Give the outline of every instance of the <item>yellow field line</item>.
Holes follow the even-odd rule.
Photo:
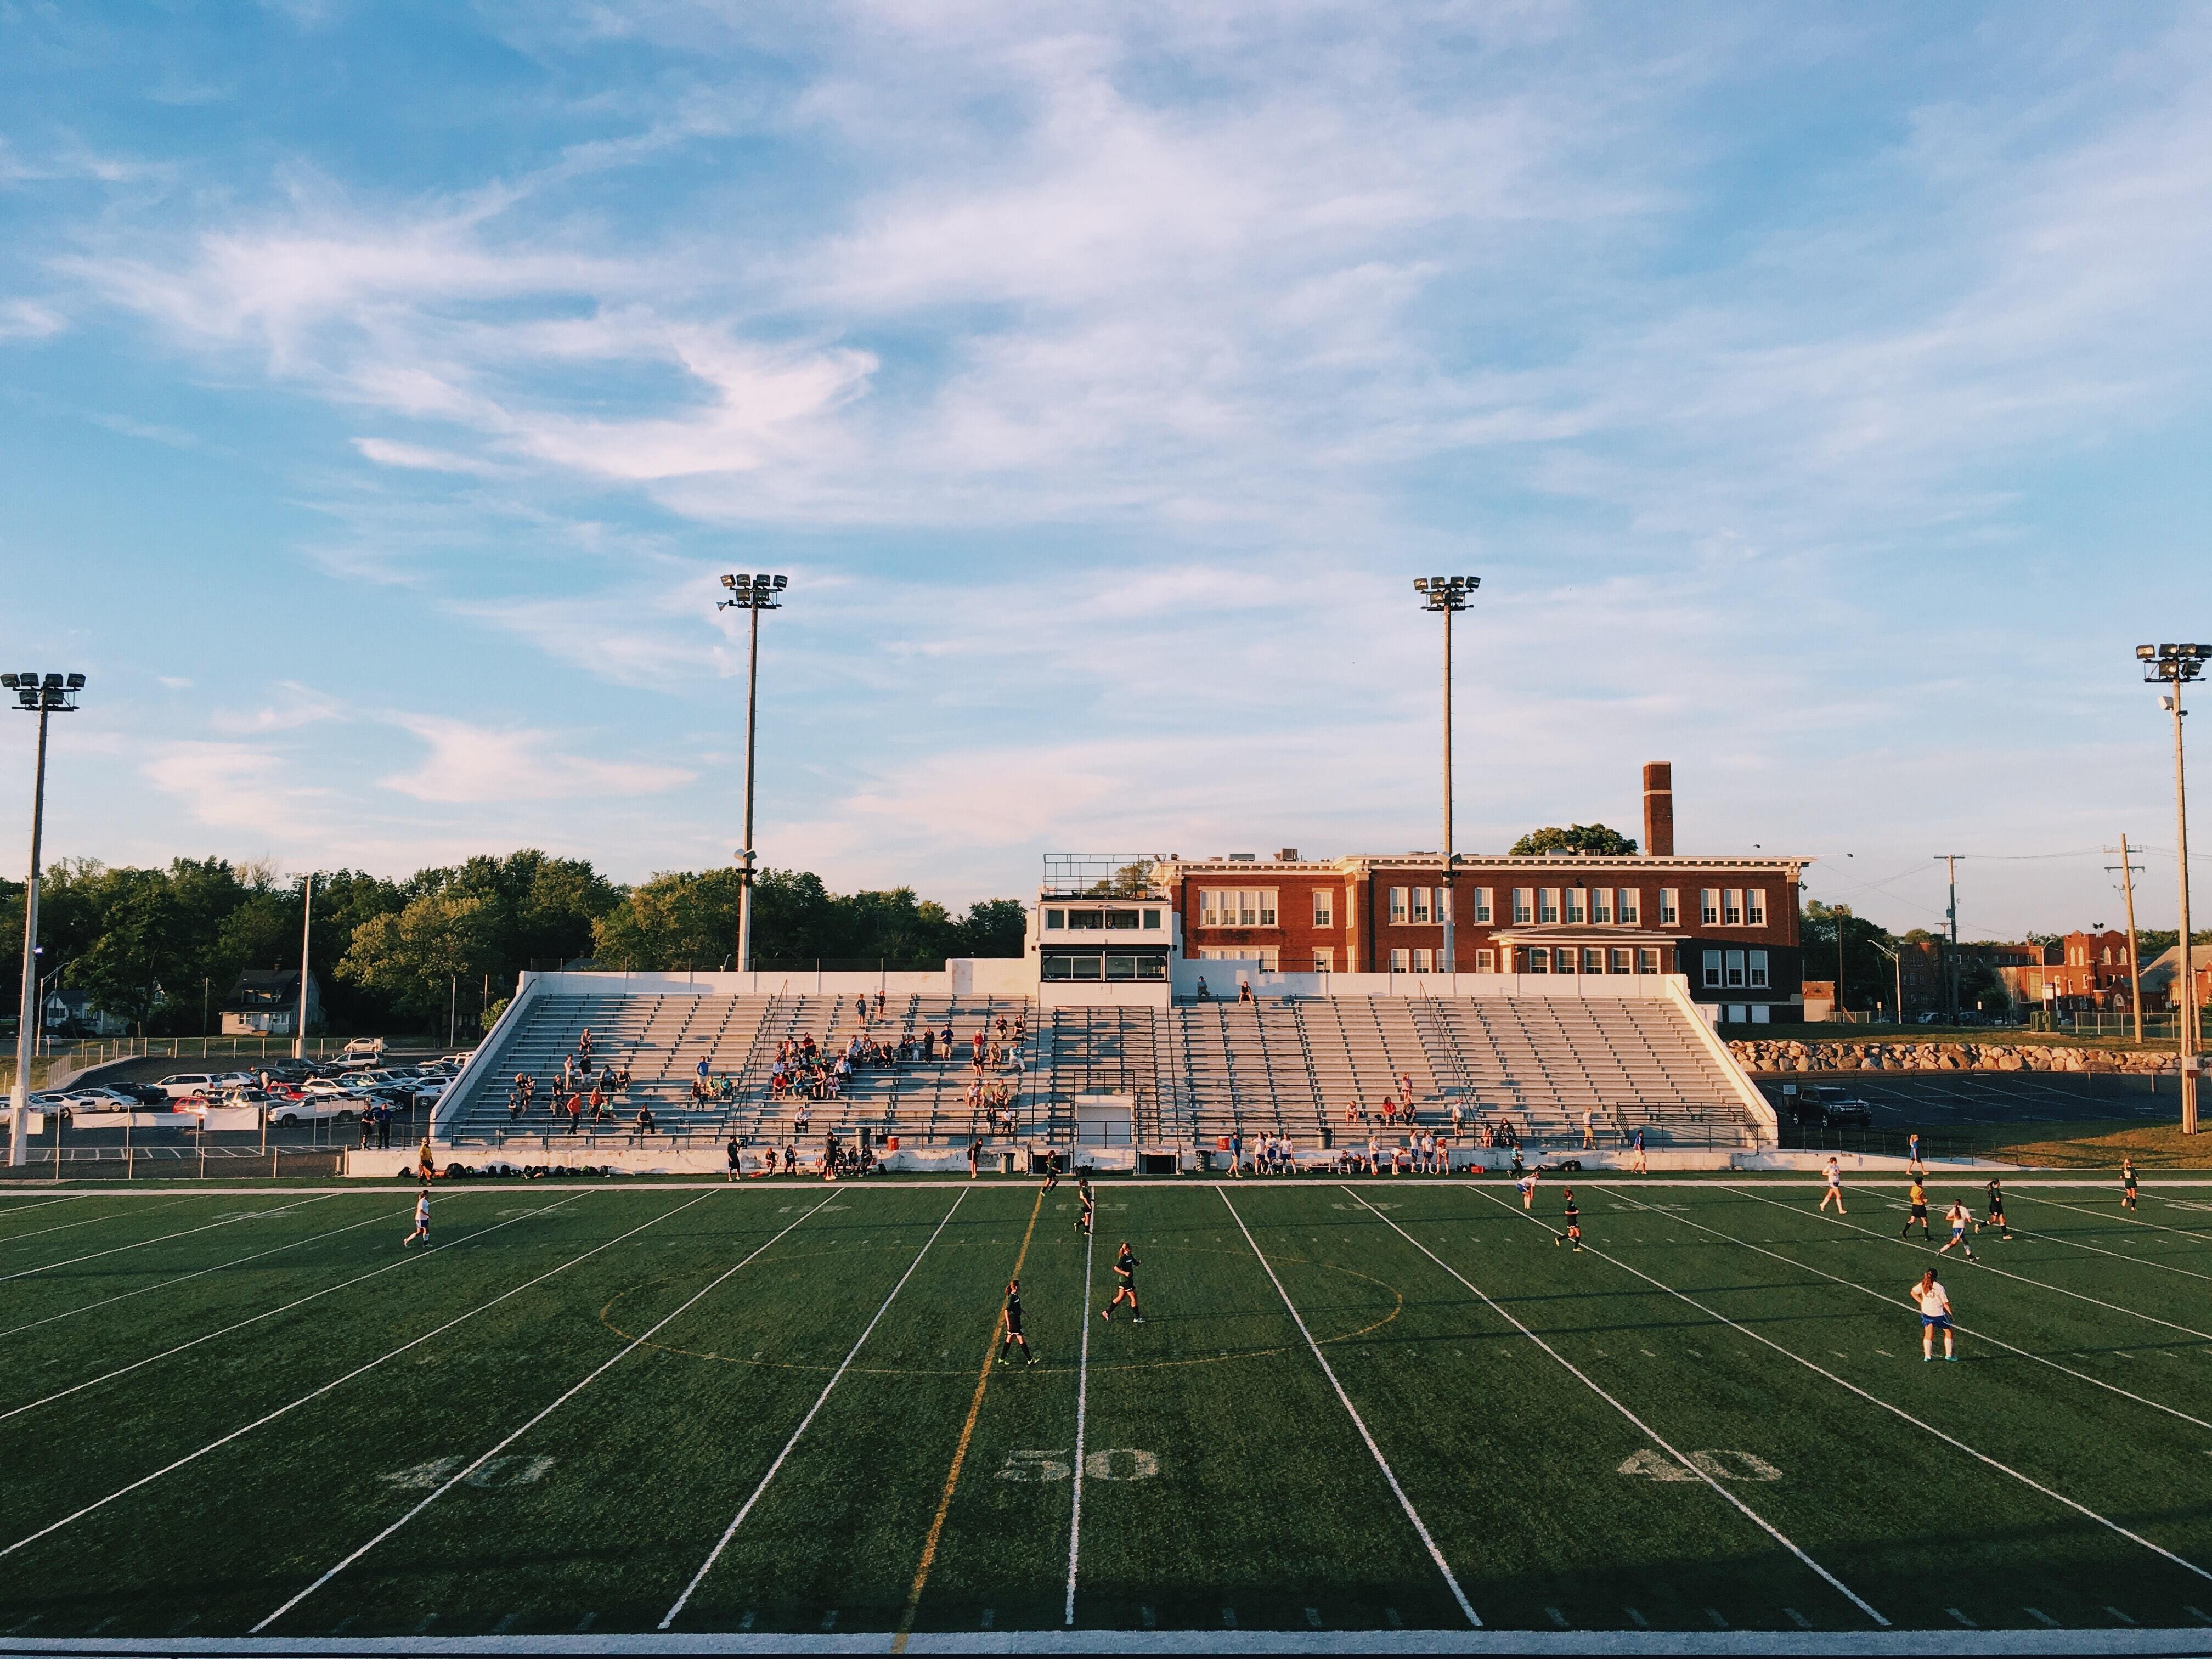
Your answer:
[[[927,1582],[988,1388],[1000,1338],[1000,1326],[994,1322],[967,1416],[961,1431],[941,1496],[927,1534],[891,1651],[903,1654],[916,1619],[919,1604]],[[1042,1188],[1039,1189],[1010,1279],[1018,1279],[1042,1206]]]

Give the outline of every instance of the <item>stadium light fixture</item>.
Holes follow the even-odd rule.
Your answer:
[[[750,972],[753,888],[755,878],[754,817],[759,621],[762,611],[781,608],[778,596],[788,586],[787,576],[768,573],[726,573],[720,580],[731,597],[717,604],[717,610],[740,608],[749,611],[750,627],[743,845],[738,853],[741,886],[737,965],[738,972]]]
[[[2203,643],[2140,644],[2136,650],[2146,683],[2172,687],[2160,701],[2172,715],[2176,799],[2177,853],[2179,912],[2178,973],[2179,995],[2179,1046],[2181,1091],[2181,1127],[2185,1133],[2195,1133],[2198,1127],[2197,1040],[2199,1034],[2194,961],[2191,950],[2188,852],[2186,822],[2183,687],[2200,678],[2212,647]]]
[[[1480,578],[1431,576],[1413,579],[1415,591],[1424,596],[1423,608],[1443,617],[1443,859],[1447,898],[1443,926],[1440,971],[1455,973],[1455,921],[1457,898],[1453,888],[1455,863],[1453,828],[1453,771],[1451,618],[1466,609],[1468,599],[1480,586]]]
[[[12,1168],[27,1163],[28,1102],[37,1008],[38,916],[42,834],[43,803],[49,716],[74,710],[86,678],[82,674],[21,671],[0,676],[0,684],[15,691],[18,708],[40,716],[35,749],[33,825],[25,901],[23,963],[9,1162]]]

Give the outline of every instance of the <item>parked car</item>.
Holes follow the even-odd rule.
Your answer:
[[[118,1115],[145,1109],[144,1103],[134,1095],[113,1088],[96,1087],[68,1091],[61,1096],[58,1109],[65,1121],[75,1121],[80,1118]],[[161,1100],[166,1106],[168,1101],[165,1095]]]
[[[1822,1103],[1826,1122],[1831,1127],[1863,1127],[1870,1126],[1872,1121],[1872,1107],[1869,1102],[1855,1097],[1826,1099]]]
[[[218,1086],[220,1074],[202,1072],[172,1074],[159,1080],[158,1085],[171,1101],[181,1100],[197,1094],[204,1094]]]
[[[270,1125],[282,1127],[315,1121],[346,1122],[353,1121],[364,1109],[365,1103],[362,1097],[342,1093],[306,1097],[300,1099],[273,1099],[265,1106],[265,1119]]]

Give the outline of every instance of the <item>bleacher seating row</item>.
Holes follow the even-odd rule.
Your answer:
[[[1473,1133],[1482,1124],[1531,1144],[1579,1139],[1585,1112],[1603,1141],[1615,1144],[1640,1127],[1654,1144],[1754,1145],[1760,1133],[1718,1061],[1675,1004],[1606,999],[1339,997],[1181,1003],[1165,1010],[1117,1006],[1038,1008],[1030,998],[902,994],[878,1007],[855,995],[628,994],[613,990],[536,997],[441,1121],[441,1134],[460,1141],[566,1133],[554,1110],[560,1065],[590,1030],[593,1065],[629,1070],[632,1085],[614,1107],[622,1121],[599,1134],[628,1135],[639,1107],[650,1107],[660,1133],[775,1145],[867,1128],[921,1145],[963,1143],[984,1129],[970,1102],[969,1039],[1004,1021],[1025,1033],[985,1083],[1006,1085],[1022,1138],[1061,1141],[1072,1132],[1079,1095],[1121,1095],[1134,1103],[1137,1140],[1153,1145],[1207,1144],[1231,1133],[1281,1135],[1308,1147],[1372,1133],[1386,1099],[1398,1106],[1400,1125]],[[779,1042],[808,1035],[833,1054],[855,1036],[885,1043],[951,1027],[953,1051],[893,1068],[858,1068],[837,1100],[771,1097],[769,1076]],[[519,1121],[509,1115],[510,1085],[519,1072],[539,1079],[535,1107]],[[695,1102],[691,1087],[702,1061],[728,1097]]]

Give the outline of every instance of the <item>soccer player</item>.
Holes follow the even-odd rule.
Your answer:
[[[1041,1191],[1048,1192],[1056,1188],[1060,1180],[1060,1165],[1057,1153],[1048,1152],[1045,1155],[1046,1176]]]
[[[1908,1170],[1916,1175],[1924,1173],[1924,1167],[1922,1161],[1920,1150],[1921,1138],[1916,1130],[1909,1134],[1908,1140]]]
[[[726,1180],[734,1182],[740,1176],[742,1158],[738,1139],[733,1134],[728,1140],[726,1150]]]
[[[1119,1247],[1114,1269],[1118,1283],[1115,1295],[1100,1314],[1102,1320],[1110,1322],[1111,1310],[1126,1298],[1131,1307],[1133,1322],[1143,1323],[1135,1283],[1136,1270],[1139,1263],[1129,1243],[1124,1240]]]
[[[1537,1188],[1539,1171],[1529,1171],[1521,1176],[1516,1184],[1520,1191],[1524,1211],[1532,1211],[1534,1196]]]
[[[419,1189],[415,1212],[414,1230],[403,1239],[403,1249],[419,1242],[428,1244],[430,1234],[430,1207],[428,1189],[426,1186]]]
[[[2011,1237],[2004,1211],[2004,1199],[2000,1179],[1993,1176],[1987,1184],[1987,1218],[1984,1224],[1999,1229],[2002,1238],[2008,1241]]]
[[[1564,1232],[1554,1236],[1555,1247],[1563,1243],[1569,1243],[1578,1252],[1583,1248],[1581,1231],[1579,1224],[1579,1209],[1572,1188],[1568,1188],[1565,1193],[1565,1206],[1563,1215],[1565,1224]]]
[[[1007,1285],[1002,1318],[1002,1337],[998,1363],[1007,1364],[1013,1346],[1019,1346],[1028,1364],[1034,1365],[1037,1359],[1027,1343],[1023,1329],[1023,1315],[1020,1301],[1018,1279],[1012,1279]]]
[[[1955,1361],[1952,1310],[1945,1289],[1937,1279],[1932,1268],[1924,1271],[1920,1280],[1907,1294],[1918,1307],[1922,1316],[1923,1364],[1932,1359],[1932,1341],[1935,1330],[1942,1330],[1945,1361]]]
[[[1832,1201],[1840,1217],[1846,1213],[1843,1200],[1839,1162],[1832,1154],[1828,1161],[1826,1172],[1826,1188],[1819,1206],[1819,1212],[1824,1212]]]
[[[2137,1175],[2130,1156],[2124,1156],[2122,1174],[2124,1189],[2123,1207],[2131,1212],[2138,1209]]]
[[[1945,1245],[1939,1248],[1938,1255],[1945,1254],[1954,1246],[1961,1249],[1967,1260],[1976,1259],[1967,1239],[1967,1229],[1972,1217],[1961,1200],[1954,1198],[1947,1212],[1951,1237]]]
[[[1092,1231],[1094,1217],[1095,1196],[1086,1176],[1079,1178],[1079,1211],[1074,1223],[1075,1229],[1080,1237],[1089,1237]]]
[[[1900,1237],[1909,1234],[1911,1227],[1917,1223],[1922,1227],[1924,1242],[1932,1242],[1932,1236],[1929,1232],[1926,1189],[1917,1175],[1911,1182],[1908,1192],[1909,1212],[1907,1220],[1900,1232]]]

